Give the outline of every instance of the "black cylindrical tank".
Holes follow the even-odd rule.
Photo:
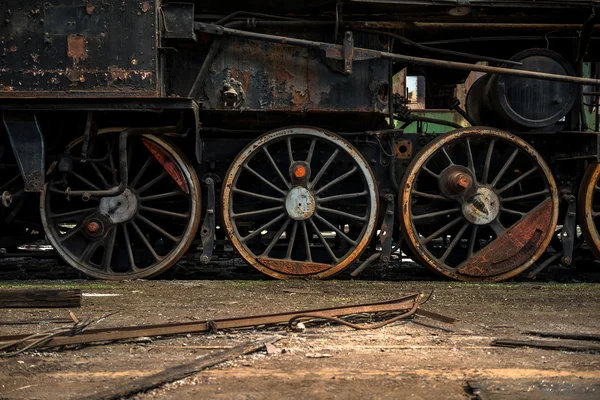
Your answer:
[[[506,75],[486,74],[473,84],[467,96],[466,107],[467,113],[480,125],[488,125],[519,129],[544,128],[555,124],[565,116],[573,106],[577,97],[577,86],[573,84]],[[513,68],[562,75],[575,75],[574,70],[567,60],[557,53],[550,50],[537,48],[523,51],[510,58],[523,64]]]

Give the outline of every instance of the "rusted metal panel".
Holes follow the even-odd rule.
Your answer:
[[[99,1],[60,0],[51,2],[39,0],[26,1],[14,0],[3,0],[0,4],[0,15],[3,19],[0,29],[0,97],[52,97],[59,96],[87,97],[92,96],[153,97],[158,95],[157,67],[156,5],[154,0],[125,2],[113,0]]]
[[[351,75],[344,74],[345,68],[341,60],[326,59],[322,51],[274,43],[261,42],[242,38],[227,37],[221,45],[222,50],[216,57],[199,93],[199,97],[205,109],[220,110],[275,111],[307,112],[316,111],[387,113],[388,79],[389,62],[381,60],[364,61],[353,63]],[[190,80],[173,80],[171,90],[180,95],[186,95],[189,90]],[[376,41],[368,44],[374,48],[383,46],[377,39],[356,34],[356,45],[366,45],[365,40]],[[198,71],[201,67],[195,62],[189,61],[188,68],[192,71]]]

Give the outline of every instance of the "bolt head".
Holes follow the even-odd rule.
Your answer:
[[[98,222],[92,221],[87,224],[87,228],[88,232],[92,233],[96,233],[100,230],[100,226]]]

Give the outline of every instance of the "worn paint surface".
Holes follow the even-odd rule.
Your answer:
[[[224,37],[221,49],[211,66],[198,97],[204,108],[214,110],[283,111],[301,112],[320,111],[335,111],[387,113],[388,61],[379,60],[354,61],[351,75],[345,75],[342,60],[325,59],[325,52],[275,43],[262,42],[230,37]],[[172,56],[170,68],[178,69],[178,79],[170,82],[169,91],[180,96],[187,94],[204,58],[183,49]],[[380,49],[382,45],[376,38],[356,34],[356,44]],[[239,102],[228,103],[224,97],[226,85],[237,92]],[[316,33],[312,38],[323,39],[322,34]]]
[[[41,1],[2,0],[0,4],[0,15],[4,17],[0,28],[0,97],[52,97],[66,94],[79,97],[86,96],[154,96],[158,94],[156,47],[156,22],[155,1],[135,2],[125,2],[113,0],[98,2],[85,2],[77,0],[60,0],[49,2]]]

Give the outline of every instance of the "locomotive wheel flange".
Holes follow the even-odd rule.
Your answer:
[[[224,183],[222,194],[224,224],[231,243],[245,261],[266,274],[279,279],[300,278],[321,279],[340,272],[358,258],[369,243],[376,229],[378,194],[374,177],[365,159],[349,142],[331,132],[311,127],[290,127],[269,132],[248,145],[232,163]]]
[[[127,146],[129,179],[125,191],[119,195],[107,197],[69,196],[70,191],[85,191],[104,190],[119,185],[118,135],[103,134],[97,136],[89,143],[88,160],[84,163],[72,158],[71,167],[61,170],[56,163],[51,166],[49,173],[50,179],[43,189],[40,205],[42,221],[47,237],[59,255],[71,266],[92,277],[111,280],[150,278],[167,270],[186,252],[193,240],[200,221],[201,194],[199,181],[193,167],[180,151],[161,138],[151,135],[133,136],[129,138]],[[78,139],[67,146],[66,153],[77,157],[81,151],[82,139]]]
[[[558,198],[556,185],[549,168],[535,149],[518,137],[498,129],[474,127],[456,130],[440,136],[427,145],[412,161],[404,176],[400,201],[401,227],[407,239],[407,243],[418,260],[431,269],[453,279],[468,281],[501,281],[516,275],[528,268],[541,256],[552,239],[558,219]]]
[[[578,200],[578,218],[582,233],[589,249],[596,258],[600,260],[600,234],[599,230],[600,218],[600,163],[595,163],[588,166],[580,185]]]

